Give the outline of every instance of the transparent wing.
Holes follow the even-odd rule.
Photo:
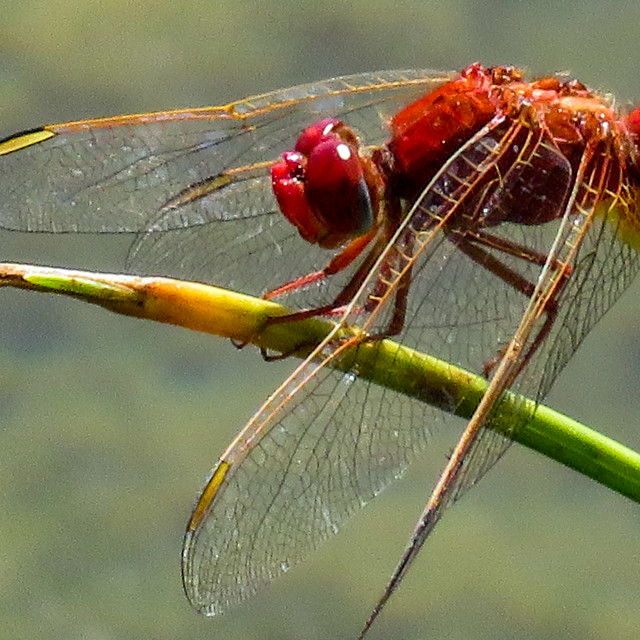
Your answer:
[[[242,600],[307,554],[326,536],[337,531],[347,517],[401,473],[411,458],[426,445],[431,429],[446,419],[447,414],[385,388],[357,379],[357,366],[343,362],[344,345],[329,338],[265,404],[220,460],[195,510],[186,535],[183,559],[183,574],[186,593],[196,608],[212,615]],[[441,232],[448,217],[478,190],[487,165],[493,163],[504,131],[492,125],[447,164],[390,245],[352,305],[346,324],[363,324],[370,333],[386,327],[393,312],[393,299],[400,279],[413,267],[420,276],[438,270],[447,284],[432,280],[431,291],[438,298],[453,284],[462,296],[466,265]],[[420,302],[409,317],[402,338],[418,343],[435,341],[444,349],[453,345],[446,334],[457,327],[432,326],[422,315]],[[363,316],[362,306],[373,288],[385,279],[387,261],[394,261],[397,276],[387,284],[384,298],[370,314]],[[478,311],[476,322],[489,322],[495,315],[490,308]],[[469,347],[475,327],[462,327],[461,332]],[[458,185],[450,198],[441,198],[446,185]],[[413,246],[411,254],[396,248]],[[451,411],[461,399],[451,398]],[[331,369],[330,364],[339,365],[340,371]],[[525,301],[519,296],[520,309]]]
[[[197,505],[185,536],[183,571],[185,590],[194,607],[213,615],[242,600],[302,558],[326,536],[336,531],[350,515],[401,473],[416,452],[425,446],[432,430],[450,418],[447,413],[358,378],[358,368],[344,360],[344,344],[330,339],[271,397],[221,459]],[[393,310],[393,294],[407,269],[412,271],[411,299],[400,341],[477,372],[511,340],[530,304],[530,298],[458,250],[446,236],[445,226],[454,208],[462,208],[486,187],[490,167],[497,164],[512,131],[494,123],[469,142],[441,171],[407,219],[352,306],[346,323],[362,325],[370,332],[385,327]],[[501,225],[500,232],[511,240],[548,251],[558,237],[557,247],[569,246],[578,228],[583,249],[570,258],[575,271],[561,295],[584,311],[562,308],[549,336],[523,373],[518,388],[541,397],[576,347],[576,331],[581,337],[627,285],[636,267],[635,252],[620,241],[620,232],[598,215],[605,200],[612,212],[622,206],[629,212],[633,201],[621,188],[604,195],[596,187],[615,169],[599,160],[588,174],[577,204],[555,224],[533,226]],[[505,451],[510,441],[492,430],[480,429],[470,446],[467,460],[447,495],[447,503],[477,481]],[[530,156],[511,165],[522,174],[510,184],[528,180],[526,167],[533,163],[548,169],[552,165],[570,188],[575,179],[565,158],[545,139],[529,143]],[[511,268],[536,284],[544,267],[512,256],[502,256]],[[362,302],[380,282],[386,282],[386,296],[370,315],[362,315]],[[598,278],[609,263],[626,265],[622,272],[611,272],[611,280]],[[558,190],[555,201],[547,199],[546,206],[564,208],[564,192]],[[521,335],[527,341],[540,325],[536,318]],[[442,194],[453,185],[459,185],[458,192],[448,193],[449,208],[442,204]],[[385,265],[395,254],[394,278],[389,280]],[[500,206],[513,206],[505,195],[497,198]],[[597,314],[583,308],[594,303],[601,305]],[[618,167],[617,184],[624,185],[626,178]],[[450,397],[451,411],[463,399]],[[555,248],[550,261],[561,257]]]
[[[630,283],[638,269],[637,241],[640,221],[625,168],[618,163],[613,149],[607,145],[603,151],[587,147],[578,168],[574,187],[528,305],[483,398],[455,448],[415,528],[409,544],[359,637],[364,636],[397,588],[431,532],[448,506],[482,478],[507,450],[512,441],[509,436],[525,426],[535,410],[526,399],[501,400],[503,392],[509,387],[538,400],[542,399],[590,329],[610,307]],[[549,303],[557,303],[558,312],[544,340],[534,351],[530,351],[549,320]],[[504,431],[503,409],[509,412],[510,422],[508,430]],[[553,149],[546,141],[541,148]],[[516,344],[521,351],[510,351]],[[514,413],[513,403],[521,406]],[[570,275],[567,281],[562,273]]]
[[[531,236],[527,246],[547,251],[545,265],[528,264],[523,272],[537,286],[531,298],[527,298],[520,315],[513,318],[520,326],[514,326],[511,334],[491,332],[492,338],[498,338],[497,347],[504,347],[513,340],[522,344],[520,359],[513,362],[496,391],[498,396],[506,388],[539,402],[544,398],[559,374],[594,325],[627,288],[638,271],[639,263],[637,239],[640,231],[640,220],[626,167],[619,164],[611,146],[585,151],[577,175],[573,176],[568,165],[551,141],[542,139],[535,154],[544,161],[532,159],[529,169],[549,168],[548,151],[557,156],[556,169],[564,164],[567,186],[572,188],[572,195],[564,205],[564,197],[546,206],[564,206],[557,225],[539,227],[537,242]],[[511,443],[510,435],[525,425],[532,413],[522,410],[520,422],[513,422],[513,409],[508,409],[511,420],[507,434],[492,429],[503,422],[502,403],[497,399],[495,404],[483,419],[484,425],[473,438],[464,462],[429,517],[432,527],[445,507],[478,481],[504,453]],[[513,312],[517,307],[515,300],[510,304],[505,296],[514,295],[513,287],[504,288],[493,280],[490,296],[498,295],[498,305]],[[528,355],[549,317],[546,311],[550,299],[554,304],[555,314],[542,342]],[[511,233],[510,238],[534,234],[535,228],[516,225],[512,230],[504,229],[503,234]],[[481,298],[480,290],[473,287],[468,294],[476,300]],[[515,268],[515,261],[503,256],[504,263]],[[487,276],[487,270],[480,270],[477,277]],[[564,283],[561,270],[569,274]],[[522,177],[530,185],[526,170]],[[487,357],[490,351],[480,349]]]
[[[202,612],[214,614],[242,600],[303,557],[330,533],[335,533],[349,515],[376,494],[392,479],[400,474],[411,456],[424,445],[428,437],[429,421],[424,420],[424,410],[416,401],[398,397],[384,388],[362,383],[347,365],[345,371],[333,370],[330,365],[338,362],[345,345],[334,341],[339,326],[267,401],[223,455],[195,509],[188,527],[183,550],[183,578],[186,592],[193,605]],[[367,296],[364,292],[351,303],[356,317],[360,314],[357,308]],[[435,229],[422,239],[425,247],[437,238]]]
[[[13,231],[139,233],[126,268],[134,271],[208,281],[223,286],[238,286],[244,292],[258,294],[324,265],[331,255],[303,241],[279,212],[271,189],[269,166],[283,151],[292,148],[299,133],[318,118],[336,115],[349,122],[368,144],[381,144],[388,136],[385,122],[401,107],[451,78],[452,74],[421,70],[358,74],[269,93],[219,107],[135,115],[47,126],[0,141],[0,165],[5,185],[0,196],[0,227]]]
[[[212,477],[214,484],[223,480],[224,484],[213,505],[193,521],[185,542],[183,558],[183,580],[189,600],[199,610],[210,615],[218,613],[243,600],[302,559],[326,537],[337,532],[350,515],[374,496],[395,477],[400,475],[415,453],[424,447],[429,437],[430,417],[417,401],[403,398],[378,386],[364,384],[353,375],[340,373],[327,366],[313,374],[313,379],[279,412],[267,434],[252,444],[245,458],[231,462],[227,475],[220,472],[229,462],[226,455]]]

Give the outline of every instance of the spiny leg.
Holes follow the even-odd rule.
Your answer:
[[[541,253],[500,237],[491,235],[474,234],[471,238],[461,235],[452,239],[449,233],[450,238],[462,252],[479,265],[488,270],[510,286],[530,298],[535,290],[535,285],[519,273],[508,266],[475,243],[485,244],[492,248],[500,248],[507,247],[506,253],[522,259],[527,262],[542,265],[546,264],[548,258]],[[570,267],[566,266],[555,290],[548,299],[544,307],[545,321],[538,331],[531,345],[525,353],[519,365],[517,373],[526,365],[549,334],[557,316],[558,310],[556,298],[571,272]],[[486,362],[483,367],[483,374],[487,379],[502,358],[504,351],[504,346],[495,356]],[[552,268],[563,268],[558,265],[552,264]]]

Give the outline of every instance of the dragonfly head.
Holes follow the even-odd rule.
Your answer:
[[[369,232],[377,223],[379,207],[384,188],[384,182],[379,171],[369,156],[362,153],[360,143],[353,130],[341,121],[334,119],[324,119],[305,129],[298,139],[293,151],[285,152],[280,160],[272,166],[271,173],[273,190],[282,213],[294,225],[305,240],[325,248],[335,248]]]

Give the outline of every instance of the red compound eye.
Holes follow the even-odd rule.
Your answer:
[[[364,234],[372,228],[375,220],[374,208],[365,173],[371,167],[371,163],[365,163],[358,153],[356,135],[343,123],[334,119],[324,119],[307,128],[298,139],[294,152],[285,152],[281,161],[273,165],[271,172],[273,189],[282,212],[306,240],[324,247],[335,247]]]

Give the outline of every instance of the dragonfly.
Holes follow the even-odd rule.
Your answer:
[[[214,616],[243,601],[298,562],[406,469],[437,429],[449,423],[464,398],[444,397],[446,411],[360,378],[354,349],[381,345],[385,337],[487,377],[488,387],[447,462],[396,568],[358,638],[363,638],[403,579],[446,507],[482,478],[506,452],[514,434],[533,414],[514,419],[506,434],[495,429],[507,389],[540,402],[588,332],[629,285],[638,268],[640,234],[638,144],[640,109],[623,112],[607,97],[564,75],[529,80],[515,67],[486,68],[476,62],[460,72],[411,70],[357,74],[294,87],[219,106],[86,120],[31,129],[0,140],[0,227],[12,231],[47,233],[132,233],[126,270],[198,280],[285,302],[294,311],[274,323],[318,315],[332,320],[334,327],[255,413],[214,466],[187,524],[182,556],[183,585],[189,600],[198,611]],[[357,327],[345,338],[344,327]]]

